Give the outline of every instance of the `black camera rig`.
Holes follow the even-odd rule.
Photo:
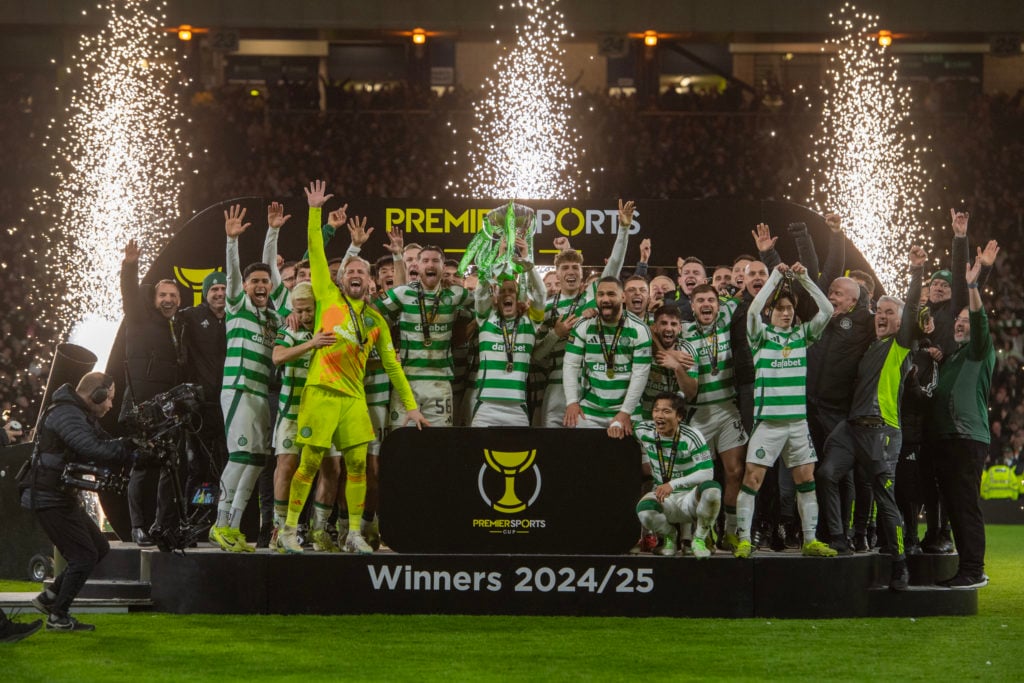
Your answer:
[[[199,510],[189,516],[179,473],[178,455],[184,451],[184,445],[188,434],[198,432],[203,398],[202,386],[184,383],[137,405],[122,419],[122,425],[136,446],[141,461],[157,463],[168,472],[173,484],[173,503],[178,509],[178,526],[171,528],[153,527],[149,534],[162,552],[183,550],[201,539],[208,529],[207,511]]]

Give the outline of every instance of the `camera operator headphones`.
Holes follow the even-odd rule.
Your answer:
[[[102,384],[94,389],[89,395],[90,400],[97,405],[104,403],[110,397],[110,390],[114,384],[114,377],[104,373],[103,376]]]

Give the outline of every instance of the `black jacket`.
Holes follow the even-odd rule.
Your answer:
[[[226,353],[226,316],[219,318],[213,313],[208,304],[205,303],[179,311],[177,317],[182,323],[182,342],[183,362],[186,381],[198,384],[203,388],[205,402],[219,405],[219,397],[223,379],[223,370]]]
[[[828,410],[847,412],[850,408],[854,386],[857,378],[859,363],[865,351],[875,339],[874,317],[862,301],[850,312],[836,314],[829,322],[820,340],[808,348],[807,398],[809,403]]]
[[[132,400],[137,404],[172,388],[182,381],[179,353],[181,332],[179,323],[176,319],[168,320],[153,306],[152,287],[138,285],[138,263],[123,262],[121,272],[121,289],[125,318],[125,358],[129,375],[127,387],[130,391]]]
[[[22,506],[29,509],[42,509],[76,504],[76,489],[64,491],[60,485],[60,476],[65,464],[71,462],[88,463],[105,466],[115,466],[128,462],[130,455],[129,440],[110,437],[101,427],[98,420],[69,384],[65,384],[56,391],[43,419],[33,456],[33,465],[22,484],[24,488],[21,500]]]

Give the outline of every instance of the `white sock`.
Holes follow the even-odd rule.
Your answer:
[[[715,521],[718,516],[721,504],[721,490],[718,488],[709,488],[701,492],[701,496],[696,511],[697,520],[696,524],[695,537],[702,539],[706,538]]]
[[[246,466],[241,463],[230,461],[226,464],[221,477],[217,519],[215,526],[220,527],[228,526],[231,508],[239,481]]]
[[[726,512],[725,519],[725,533],[728,534],[736,535],[738,531],[738,498],[737,501],[737,512]]]
[[[314,503],[314,514],[312,526],[312,530],[315,531],[326,530],[327,524],[333,508],[318,503]]]
[[[751,530],[754,512],[756,493],[742,485],[737,497],[736,516],[736,522],[737,526],[736,533],[741,541],[751,541]]]
[[[229,526],[233,529],[239,529],[241,522],[242,516],[251,496],[263,467],[256,465],[243,465],[243,469],[237,485],[229,516]]]
[[[815,540],[815,536],[819,513],[819,509],[815,492],[813,488],[809,491],[797,491],[797,507],[801,519],[803,534],[803,543],[806,544]]]

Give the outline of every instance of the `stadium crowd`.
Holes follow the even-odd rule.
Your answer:
[[[197,174],[186,186],[185,201],[197,210],[225,198],[249,195],[292,197],[305,191],[323,202],[324,191],[305,187],[309,178],[330,178],[329,191],[344,198],[428,196],[442,194],[452,172],[443,171],[453,146],[448,123],[467,124],[471,116],[465,106],[470,95],[456,91],[439,99],[405,88],[363,95],[331,91],[330,103],[337,108],[326,112],[309,111],[309,88],[278,89],[265,98],[251,96],[246,89],[229,86],[218,91],[196,95],[188,106],[193,122],[189,129],[195,148],[208,150],[196,163]],[[579,128],[588,148],[586,164],[605,169],[594,177],[592,196],[601,197],[620,195],[641,198],[695,198],[732,195],[756,200],[802,194],[788,187],[806,154],[805,116],[786,105],[729,94],[725,96],[696,95],[664,99],[653,107],[642,106],[634,99],[590,95]],[[1021,320],[1024,316],[1024,284],[1014,275],[1020,272],[1023,211],[1018,193],[1024,171],[1014,162],[1024,150],[1022,92],[1013,97],[970,95],[938,85],[918,99],[923,103],[915,113],[919,130],[931,135],[935,173],[927,205],[969,209],[975,243],[983,246],[988,239],[997,240],[1004,249],[983,277],[983,301],[993,328],[997,360],[992,384],[991,443],[984,449],[990,462],[1004,462],[1011,456],[1018,461],[1024,441],[1024,337]],[[1,264],[6,306],[0,343],[0,369],[4,379],[1,399],[19,420],[30,425],[45,377],[46,350],[54,345],[53,331],[45,327],[45,318],[36,314],[44,303],[33,299],[31,283],[54,275],[35,259],[19,256],[42,253],[36,216],[21,224],[17,219],[31,202],[32,187],[45,183],[45,168],[39,154],[41,113],[48,111],[45,101],[39,100],[37,83],[11,75],[1,103],[0,137],[9,143],[14,164],[8,165],[0,195],[0,215],[8,216],[10,253]],[[735,452],[723,458],[725,490],[704,497],[718,498],[732,516],[720,538],[730,537],[731,551],[748,553],[759,541],[751,531],[753,501],[765,473],[747,467],[744,475],[743,453],[753,409],[748,403],[745,409],[743,435],[719,444],[718,454]],[[235,515],[253,489],[263,453],[249,450],[247,455],[228,459],[239,467],[227,467],[222,488],[230,492],[228,503],[214,527],[221,547],[239,549],[247,544],[237,531]],[[680,273],[670,272],[669,292],[648,290],[647,298],[674,302],[690,332],[712,323],[691,320],[704,313],[694,297],[700,282],[687,280],[687,263],[680,263]],[[773,291],[780,278],[799,282],[797,289],[813,298],[818,284],[823,293],[830,293],[830,281],[814,282],[819,274],[793,265],[787,278],[775,266],[761,240],[741,251],[760,251],[759,259],[767,262],[760,285],[771,275]],[[235,286],[245,281],[244,296],[227,282],[229,305],[245,307],[245,296],[259,311],[267,308],[267,298],[287,266],[277,272],[276,258],[267,260],[276,267],[266,269],[267,281],[249,288],[250,270],[236,274]],[[881,484],[874,491],[884,542],[892,548],[897,547],[899,512]],[[610,411],[609,405],[596,405],[589,417],[606,426],[611,436],[623,436],[632,431],[633,402],[627,409]],[[846,533],[807,522],[798,530],[804,546],[822,554],[830,554],[813,544],[815,531],[836,551],[846,551]],[[429,347],[429,339],[409,340],[410,329],[403,330],[401,316],[415,306],[415,287],[401,291],[412,300],[392,299],[392,322],[399,322],[397,344],[405,351],[414,343]],[[413,380],[412,395],[400,391],[403,409],[411,411],[413,418],[456,423],[452,408],[439,415],[428,410]],[[563,400],[567,408],[555,407],[567,425],[588,417],[575,380],[566,377]],[[807,463],[798,458],[791,463],[800,516],[812,516],[810,499],[805,495],[814,484],[800,468]],[[836,488],[847,473],[830,471],[827,483],[829,518],[839,519]],[[412,276],[437,275],[438,263],[423,264],[421,252],[404,264]],[[557,320],[543,314],[543,297],[534,297],[526,308],[536,308],[548,327],[534,330],[540,347],[543,334],[555,329]],[[685,515],[699,525],[711,523],[709,511],[695,500]],[[651,424],[673,423],[674,403],[667,408],[656,395],[648,396],[648,411],[659,405],[667,415]],[[804,325],[810,324],[815,308],[801,309],[807,297],[788,297]],[[729,312],[732,298],[717,299],[725,290],[716,288],[706,305]],[[612,286],[599,278],[587,300],[602,312],[602,285]],[[276,510],[282,531],[294,532],[293,510]],[[662,522],[647,520],[646,526],[662,535],[662,550],[673,535]],[[676,364],[692,371],[696,354],[682,346]],[[613,254],[603,276],[623,275],[621,256]],[[978,585],[984,576],[980,566],[973,566],[960,578]],[[924,272],[925,284],[962,278],[963,272],[954,272],[947,277]],[[666,494],[653,490],[649,506],[640,512],[652,512],[665,502]],[[367,456],[345,458],[351,485],[353,467],[358,473]],[[300,464],[291,481],[303,480],[308,494],[312,474]],[[323,506],[332,507],[343,487],[317,497]],[[665,381],[668,388],[677,379],[677,392],[685,393],[686,371]],[[935,243],[942,249],[949,239],[948,227],[936,231]],[[652,333],[640,328],[621,338],[637,341]],[[703,544],[703,533],[686,539],[697,554]],[[851,458],[859,448],[859,432],[849,435]],[[693,482],[686,482],[687,490],[715,491],[702,479],[694,490]],[[672,262],[683,255],[655,255],[654,263]],[[369,287],[369,270],[356,277],[360,288]],[[470,304],[474,296],[466,291],[458,295],[462,305]],[[648,426],[648,443],[658,442],[657,429]],[[498,308],[509,306],[499,291],[493,305]],[[281,106],[281,98],[294,95],[296,106]],[[711,263],[695,280],[713,277]],[[419,381],[434,382],[450,380],[425,374]],[[500,336],[504,329],[499,317],[491,332]],[[585,358],[592,350],[582,340],[579,354]],[[575,358],[565,366],[577,372],[582,367]],[[637,398],[633,387],[621,387],[632,401]],[[747,307],[760,290],[748,288]],[[872,305],[885,312],[887,301],[884,297]],[[893,326],[904,309],[894,304]],[[819,251],[827,269],[826,245],[818,245]],[[789,317],[784,324],[773,321],[769,324],[786,328],[795,322]],[[362,299],[364,293],[357,287],[348,297]],[[742,312],[731,311],[725,317],[747,318]],[[909,258],[920,267],[921,255],[915,252]],[[360,520],[351,509],[353,533]],[[561,312],[558,296],[548,307]],[[736,273],[750,281],[750,274],[741,267]],[[661,486],[667,483],[656,471],[652,475]],[[954,211],[954,224],[968,220]],[[273,499],[287,502],[277,487]],[[822,334],[818,328],[803,333],[811,337]],[[361,551],[365,547],[356,538],[351,545]],[[327,449],[330,439],[311,446]],[[343,278],[354,261],[350,259],[343,267]],[[388,309],[388,294],[383,294],[382,309]],[[252,314],[258,325],[267,326],[258,314]],[[615,153],[621,149],[634,150],[629,156]],[[281,545],[294,546],[294,540],[286,537]],[[561,263],[573,263],[563,250]],[[898,345],[909,348],[910,341],[900,338]],[[225,416],[238,406],[224,405]],[[866,525],[852,531],[865,536]],[[874,423],[855,427],[869,429],[880,426]],[[621,220],[627,223],[631,214],[621,213]],[[602,336],[600,353],[608,353]],[[481,335],[488,319],[481,316]],[[906,292],[887,293],[903,299]],[[746,343],[747,330],[736,343]],[[695,444],[690,455],[695,457],[700,445]],[[895,586],[906,580],[894,575]],[[804,419],[798,415],[786,415],[786,419]],[[238,230],[242,220],[227,229]],[[776,235],[783,233],[782,226],[775,226]],[[856,546],[867,541],[853,538]],[[637,314],[655,313],[644,308]],[[737,387],[742,407],[743,391]],[[358,228],[351,233],[356,243]],[[818,312],[827,308],[819,301]],[[568,316],[577,314],[575,304]],[[414,415],[417,406],[424,414]],[[571,320],[585,326],[585,320]],[[628,296],[630,280],[623,295]]]

